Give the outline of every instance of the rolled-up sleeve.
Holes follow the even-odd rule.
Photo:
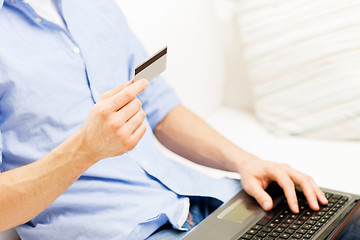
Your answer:
[[[149,122],[152,129],[154,129],[159,122],[175,107],[181,103],[175,92],[168,84],[163,77],[159,76],[150,82],[149,87],[145,91],[138,95],[138,98],[142,101],[143,105],[143,109],[147,116]],[[128,41],[130,50],[129,63],[129,80],[134,76],[135,67],[140,63],[147,59],[148,55],[146,51],[138,39],[128,27],[127,32]]]
[[[143,103],[143,109],[146,113],[151,127],[153,130],[159,122],[175,107],[181,103],[174,91],[166,82],[162,77],[158,77],[151,82],[147,90],[138,96]]]

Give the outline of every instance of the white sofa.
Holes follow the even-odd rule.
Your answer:
[[[229,0],[199,0],[195,1],[187,0],[168,1],[164,0],[135,0],[131,1],[117,0],[134,31],[151,54],[163,46],[168,44],[168,65],[165,75],[182,100],[183,104],[204,118],[217,130],[242,148],[268,160],[284,162],[314,177],[317,183],[321,186],[360,194],[360,188],[357,181],[357,171],[360,164],[360,142],[341,142],[309,139],[298,137],[279,137],[269,134],[253,114],[253,102],[250,84],[246,75],[246,65],[243,60],[239,34],[233,15],[237,5],[241,1]],[[176,160],[181,161],[205,173],[215,177],[227,176],[238,178],[237,174],[224,172],[197,166],[164,149],[164,153]],[[15,230],[0,234],[0,240],[7,240],[18,239]]]

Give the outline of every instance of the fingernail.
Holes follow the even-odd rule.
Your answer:
[[[271,207],[271,203],[269,201],[265,201],[262,206],[264,208],[262,209],[269,210]]]
[[[322,202],[326,204],[328,203],[328,201],[326,197],[324,196],[322,196]]]
[[[313,202],[313,206],[314,206],[318,209],[319,209],[319,205],[317,201],[314,200]]]
[[[293,208],[297,214],[299,211],[299,209],[298,204],[294,203],[293,206]]]

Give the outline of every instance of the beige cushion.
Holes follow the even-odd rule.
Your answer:
[[[360,139],[360,1],[354,0],[343,1],[333,0],[319,0],[315,1],[307,0],[243,0],[239,2],[236,20],[241,34],[241,43],[244,47],[244,56],[248,65],[249,76],[252,83],[255,100],[255,110],[257,115],[264,123],[269,131],[279,134],[291,134],[322,138],[356,140]]]

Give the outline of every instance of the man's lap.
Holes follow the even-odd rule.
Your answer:
[[[172,228],[171,224],[168,223],[163,226],[157,231],[148,238],[148,240],[176,240],[181,239],[193,228],[197,225],[208,216],[221,205],[221,201],[213,198],[203,197],[190,197],[190,212],[186,221],[182,227],[189,231],[183,231]]]

